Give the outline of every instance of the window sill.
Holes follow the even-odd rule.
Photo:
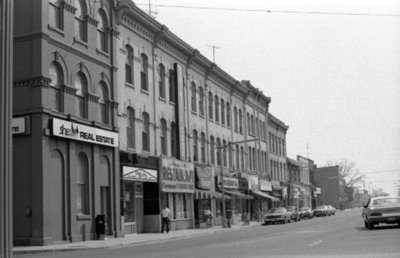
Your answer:
[[[65,34],[63,30],[59,28],[53,26],[49,24],[48,27],[48,29],[57,33],[63,37],[65,36]]]
[[[132,84],[128,82],[125,82],[125,86],[129,87],[130,88],[135,89],[135,86]]]
[[[146,94],[144,95],[149,95],[149,91],[144,89],[141,89],[141,93]]]
[[[91,215],[89,214],[78,214],[77,216],[77,220],[91,220]]]
[[[74,38],[74,43],[77,43],[86,48],[88,48],[88,43],[81,40],[75,37]]]
[[[175,102],[173,101],[169,101],[169,104],[175,106]]]
[[[197,116],[197,112],[192,110],[191,113],[192,115]]]
[[[200,114],[199,116],[204,119],[205,118],[204,114]]]
[[[166,103],[166,99],[160,96],[159,95],[159,100],[162,102]]]
[[[132,147],[128,147],[125,149],[129,152],[131,152],[136,153],[136,149]]]
[[[97,48],[96,47],[96,51],[97,53],[102,55],[108,58],[110,57],[109,53]]]

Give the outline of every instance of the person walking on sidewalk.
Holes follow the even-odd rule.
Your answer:
[[[167,234],[169,231],[170,217],[169,219],[170,215],[171,212],[169,208],[165,206],[162,210],[161,213],[162,225],[161,230],[161,234],[162,232],[163,234],[165,229]]]

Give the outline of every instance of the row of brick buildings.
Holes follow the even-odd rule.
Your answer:
[[[287,158],[286,145],[287,125],[269,113],[270,98],[248,81],[234,78],[137,7],[132,1],[55,0],[15,1],[14,52],[14,118],[13,123],[14,143],[14,245],[43,245],[66,241],[83,241],[96,238],[95,225],[96,215],[106,214],[106,233],[118,238],[131,233],[156,232],[160,230],[160,208],[167,205],[172,211],[171,229],[202,227],[204,210],[211,209],[217,219],[215,223],[221,223],[222,207],[222,184],[224,189],[227,213],[236,224],[244,214],[254,217],[270,207],[291,205],[308,206],[315,204],[318,192],[310,178],[311,161],[300,157],[295,160]]]

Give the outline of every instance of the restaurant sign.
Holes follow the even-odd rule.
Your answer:
[[[208,190],[212,188],[212,167],[202,166],[198,166],[195,168],[196,172],[196,187],[202,189],[206,189]]]
[[[239,183],[237,178],[225,177],[223,177],[223,184],[225,189],[239,189]],[[221,181],[221,177],[217,177],[218,179],[218,186],[220,189],[222,185]]]
[[[271,181],[263,180],[259,180],[260,186],[260,190],[263,191],[272,191],[272,185]]]
[[[117,133],[104,130],[72,122],[54,118],[52,120],[52,135],[59,137],[98,144],[113,147],[118,147],[118,135]]]
[[[178,160],[170,158],[163,157],[161,160],[161,173],[160,177],[161,181],[161,188],[163,192],[171,192],[190,193],[194,193],[195,189],[195,182],[194,167],[193,163]]]

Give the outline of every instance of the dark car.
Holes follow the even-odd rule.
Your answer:
[[[314,217],[314,213],[312,209],[309,207],[303,207],[299,209],[300,218],[302,219],[306,218],[310,219]]]
[[[396,196],[391,197],[387,196],[385,197],[377,197],[371,198],[368,202],[364,207],[362,211],[362,216],[364,220],[365,227],[369,229],[373,229],[375,225],[382,223],[393,224],[397,223],[400,227],[400,197]]]
[[[296,206],[290,206],[286,207],[287,211],[290,213],[290,219],[297,222],[298,221],[300,221],[300,215]]]
[[[317,206],[314,210],[314,216],[318,216],[316,217],[323,216],[328,216],[329,214],[329,209],[327,205],[321,205]]]
[[[278,208],[272,208],[267,211],[264,218],[264,221],[266,225],[273,223],[279,222],[284,224],[286,223],[290,223],[290,215],[285,208],[280,207]]]

